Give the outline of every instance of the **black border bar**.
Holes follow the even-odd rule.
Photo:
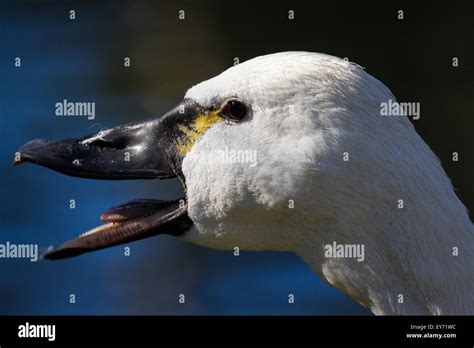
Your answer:
[[[406,317],[396,316],[385,317],[363,316],[181,316],[0,316],[0,344],[2,348],[18,344],[48,345],[61,344],[130,344],[171,343],[280,343],[293,344],[297,343],[328,344],[374,344],[447,345],[451,346],[460,344],[473,347],[474,343],[474,316],[451,316],[437,317],[415,316]],[[19,326],[27,323],[38,325],[55,325],[55,341],[51,342],[46,338],[22,338],[18,336]],[[407,334],[418,333],[456,334],[456,338],[407,338]],[[424,330],[417,329],[424,326]]]

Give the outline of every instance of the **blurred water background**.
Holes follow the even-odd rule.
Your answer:
[[[230,67],[236,57],[243,61],[262,54],[288,50],[317,51],[350,58],[388,85],[399,99],[422,102],[422,118],[416,125],[419,132],[441,158],[467,208],[472,208],[474,197],[469,179],[473,177],[470,136],[473,99],[468,87],[472,80],[472,51],[465,42],[473,36],[468,22],[458,20],[462,7],[454,1],[448,9],[421,9],[407,3],[342,5],[311,1],[214,1],[36,2],[12,1],[0,3],[0,123],[1,144],[0,149],[0,243],[36,243],[43,247],[63,242],[98,224],[100,213],[110,207],[135,198],[177,198],[183,193],[177,180],[109,182],[71,178],[31,164],[13,168],[11,161],[14,153],[23,143],[34,138],[68,138],[96,132],[101,129],[163,113],[179,102],[187,88]],[[230,252],[216,251],[185,244],[167,236],[161,236],[130,244],[131,256],[125,257],[121,246],[58,262],[0,259],[0,314],[303,314],[370,314],[367,310],[321,280],[297,257],[288,253],[244,252],[237,258]],[[92,101],[96,103],[96,117],[93,121],[83,117],[55,117],[54,104],[65,99],[72,101]],[[398,6],[406,6],[407,20],[401,25],[394,14]],[[453,55],[459,56],[463,66],[453,73],[449,62]],[[451,151],[460,151],[464,163],[449,164]],[[186,294],[186,305],[178,304],[178,293]],[[286,16],[289,9],[295,10],[295,20],[290,22]],[[131,57],[131,68],[123,67],[123,57]],[[178,20],[179,9],[185,9],[186,20]],[[21,69],[14,66],[14,57],[21,57]],[[288,293],[295,294],[295,304],[288,304]],[[76,10],[76,20],[69,20],[70,9]],[[70,198],[76,200],[76,209],[69,209]],[[76,295],[76,304],[69,304],[70,293]]]

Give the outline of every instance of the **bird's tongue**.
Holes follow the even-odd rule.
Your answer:
[[[75,239],[68,241],[57,249],[47,252],[43,257],[47,259],[56,259],[67,258],[91,251],[105,248],[137,240],[164,233],[169,234],[177,234],[188,229],[193,224],[187,215],[186,208],[183,200],[172,201],[150,200],[135,200],[110,209],[101,215],[101,219],[105,224],[86,232]]]
[[[153,215],[164,216],[169,213],[172,212],[176,204],[180,201],[165,201],[149,199],[137,199],[109,209],[100,216],[101,221],[106,222],[122,223],[131,219],[147,217]]]

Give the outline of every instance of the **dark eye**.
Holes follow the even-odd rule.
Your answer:
[[[245,117],[247,113],[247,107],[242,102],[238,100],[233,99],[226,102],[221,111],[221,115],[226,118],[231,120],[238,121],[242,120]]]

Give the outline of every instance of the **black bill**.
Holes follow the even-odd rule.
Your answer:
[[[114,208],[101,215],[101,220],[107,223],[82,234],[78,237],[43,255],[47,259],[59,259],[73,257],[84,253],[114,246],[146,238],[160,234],[180,235],[192,226],[192,222],[187,215],[186,208],[183,200],[175,201],[143,200],[136,200]]]
[[[160,119],[152,119],[143,122],[133,123],[101,131],[101,132],[76,139],[71,139],[56,141],[41,139],[32,140],[21,147],[16,154],[14,161],[15,165],[22,163],[29,162],[44,166],[70,176],[99,179],[140,179],[167,178],[176,176],[171,166],[168,152],[172,150],[167,130],[164,130]]]
[[[183,154],[179,150],[179,145],[186,142],[186,134],[179,131],[184,126],[189,127],[202,111],[194,104],[188,101],[184,102],[160,118],[151,119],[142,122],[132,123],[105,130],[95,134],[75,139],[53,141],[40,139],[31,141],[22,146],[15,155],[14,164],[29,162],[49,168],[68,175],[87,178],[116,180],[121,179],[161,179],[179,177],[184,185],[181,168]],[[191,227],[192,222],[187,215],[185,198],[178,201],[136,200],[113,208],[100,217],[105,224],[93,229],[66,243],[57,249],[46,253],[44,259],[57,259],[71,257],[87,252],[138,240],[159,234],[181,235]]]

